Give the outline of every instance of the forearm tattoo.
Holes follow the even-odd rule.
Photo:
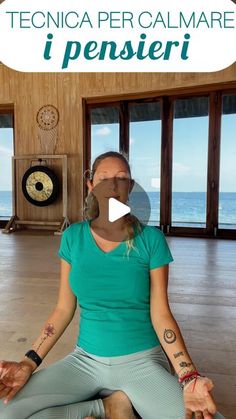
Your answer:
[[[41,341],[39,345],[36,350],[36,352],[37,352],[45,340],[49,337],[50,337],[55,334],[55,330],[54,325],[49,323],[45,328],[44,331],[45,337],[44,335],[41,339]]]
[[[173,330],[169,329],[165,329],[164,334],[164,338],[165,342],[170,344],[171,343],[175,342],[176,340],[176,335]]]
[[[193,367],[189,368],[186,370],[185,368],[183,371],[179,371],[176,373],[180,376],[178,377],[181,378],[187,374],[185,373],[188,373],[196,371],[197,370]]]
[[[174,356],[176,358],[182,355],[183,356],[184,355],[183,352],[177,352],[179,353],[175,353]]]
[[[182,362],[178,365],[183,368],[186,367],[188,367],[193,364],[190,362],[186,363],[188,362]]]
[[[179,363],[180,368],[181,367],[179,371],[177,372],[180,378],[185,375],[185,374],[196,370],[196,367],[195,369],[192,362],[187,362],[183,361]]]

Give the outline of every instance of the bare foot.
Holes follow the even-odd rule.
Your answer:
[[[136,417],[133,412],[132,405],[127,395],[122,391],[118,390],[113,393],[109,396],[102,399],[104,406],[106,419],[136,419]]]

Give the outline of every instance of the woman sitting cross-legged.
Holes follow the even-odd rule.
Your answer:
[[[173,259],[164,235],[159,229],[142,224],[134,215],[126,214],[113,222],[109,222],[108,203],[111,197],[126,205],[134,184],[128,162],[121,153],[109,152],[97,157],[93,165],[87,184],[89,192],[85,205],[85,219],[68,227],[62,235],[59,253],[61,260],[61,280],[57,305],[48,318],[39,336],[32,345],[31,349],[20,362],[0,361],[0,399],[0,419],[83,419],[87,417],[107,419],[133,419],[138,416],[144,419],[224,419],[218,411],[211,393],[214,386],[212,380],[199,373],[187,350],[178,325],[169,307],[167,288],[168,284],[168,266]],[[78,339],[74,350],[64,358],[39,371],[35,370],[63,333],[73,318],[78,303],[80,307],[80,325]]]

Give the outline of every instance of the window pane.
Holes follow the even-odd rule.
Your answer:
[[[154,102],[150,103],[131,104],[129,109],[130,131],[130,161],[132,176],[139,185],[145,190],[149,197],[151,209],[150,220],[141,219],[141,221],[148,223],[150,225],[158,225],[160,222],[160,162],[161,140],[161,121],[160,102]],[[139,192],[136,192],[135,205],[141,207],[142,203],[138,196]]]
[[[225,95],[223,98],[222,119],[221,132],[221,141],[220,164],[220,182],[219,205],[219,228],[234,229],[236,228],[236,181],[235,183],[236,175],[236,95]]]
[[[199,97],[195,98],[176,100],[174,104],[173,150],[173,167],[172,190],[172,226],[205,227],[206,223],[206,199],[207,177],[208,130],[209,117],[208,116],[208,97]]]
[[[12,214],[12,167],[13,145],[13,114],[0,114],[0,218],[9,218]]]
[[[96,157],[102,153],[109,151],[119,151],[119,109],[115,107],[106,106],[108,107],[103,107],[95,108],[91,110],[91,157],[92,163]]]

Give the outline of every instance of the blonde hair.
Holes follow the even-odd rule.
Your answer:
[[[127,159],[124,154],[117,152],[113,151],[109,151],[102,154],[98,156],[94,161],[92,166],[92,170],[88,169],[84,172],[84,179],[88,178],[88,173],[90,181],[92,181],[95,173],[99,165],[105,158],[109,157],[118,158],[124,162],[131,178],[131,173],[130,166]],[[124,217],[125,221],[125,228],[127,236],[126,244],[127,250],[127,256],[131,250],[131,249],[135,249],[134,244],[134,231],[133,224],[140,232],[142,229],[141,224],[137,217],[129,213]],[[96,198],[92,192],[88,192],[88,195],[86,196],[83,211],[83,216],[85,220],[92,220],[98,217],[99,213],[99,207],[98,202]]]

